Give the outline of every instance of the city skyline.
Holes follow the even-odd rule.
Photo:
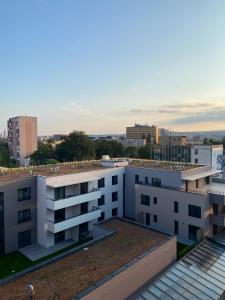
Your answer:
[[[3,42],[0,48],[0,71],[1,89],[0,132],[4,132],[8,118],[20,115],[33,115],[38,117],[38,134],[68,133],[74,130],[83,130],[89,134],[124,133],[125,127],[138,123],[147,123],[179,131],[210,130],[225,129],[225,89],[223,79],[225,75],[225,17],[225,1],[191,1],[181,3],[180,1],[140,1],[115,1],[108,3],[101,1],[76,2],[38,1],[15,2],[13,6],[8,2],[0,3],[0,33]]]

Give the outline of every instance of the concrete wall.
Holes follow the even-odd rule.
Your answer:
[[[170,234],[174,234],[174,221],[177,220],[179,224],[179,229],[178,240],[184,243],[190,243],[188,235],[188,224],[193,225],[199,227],[203,229],[203,234],[210,236],[212,235],[209,215],[212,213],[212,207],[209,203],[207,196],[198,194],[176,191],[167,189],[148,186],[140,185],[136,185],[136,221],[140,222],[145,224],[145,214],[146,212],[150,214],[150,228],[166,233]],[[201,219],[196,218],[188,216],[188,204],[199,206],[201,207]],[[141,204],[141,194],[150,195],[150,206],[146,206]],[[178,213],[174,213],[174,201],[178,201]],[[153,197],[157,197],[157,204],[153,204]],[[155,215],[157,215],[157,223],[154,222],[153,217]]]
[[[36,182],[36,177],[24,177],[24,178],[12,180],[0,181],[0,192],[4,192],[4,219],[5,241],[5,252],[8,253],[14,251],[18,249],[18,233],[29,230],[31,230],[31,242],[36,244],[37,238],[37,199],[36,195],[37,191]],[[18,210],[31,209],[31,221],[26,222],[18,224]],[[23,201],[18,201],[18,189],[31,187],[31,199]]]
[[[173,237],[159,246],[152,249],[152,251],[132,265],[121,272],[117,275],[82,298],[82,300],[100,300],[104,299],[111,300],[124,300],[138,289],[140,288],[161,271],[174,262],[176,258],[176,239],[177,238]]]

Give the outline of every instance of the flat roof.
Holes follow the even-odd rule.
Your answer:
[[[225,285],[225,246],[211,240],[205,240],[197,246],[193,250],[164,272],[154,281],[148,284],[133,297],[132,298],[133,300],[162,299],[190,299],[215,300],[224,299]]]
[[[120,219],[112,219],[101,226],[108,227],[116,232],[112,235],[88,246],[88,251],[82,250],[66,256],[59,260],[34,271],[26,274],[19,278],[0,286],[0,294],[4,295],[5,299],[9,299],[23,297],[27,294],[26,288],[28,284],[32,283],[35,288],[36,299],[49,299],[53,297],[55,292],[59,297],[59,299],[70,299],[79,293],[103,278],[153,247],[157,247],[162,241],[168,240],[169,236]]]
[[[195,181],[195,180],[209,176],[211,176],[222,172],[222,170],[208,170],[210,171],[200,172],[198,174],[188,175],[189,174],[182,175],[182,179],[184,180],[191,181]]]
[[[72,174],[91,171],[96,170],[104,170],[107,168],[112,168],[112,166],[101,166],[101,160],[92,160],[90,161],[78,161],[62,163],[54,165],[45,165],[25,167],[13,168],[6,168],[0,167],[0,180],[16,179],[17,178],[41,175],[42,176],[51,177],[63,175]],[[128,159],[129,163],[128,166],[132,167],[136,167],[154,169],[172,170],[181,171],[189,170],[201,167],[204,165],[199,165],[188,163],[161,161],[152,160],[136,159]],[[118,163],[122,161],[121,159],[112,159],[111,161],[115,163],[115,165],[117,161]]]

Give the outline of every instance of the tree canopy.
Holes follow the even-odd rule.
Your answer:
[[[94,142],[96,143],[95,144],[96,158],[99,159],[103,156],[101,155],[108,155],[111,157],[120,157],[124,156],[124,148],[122,144],[116,141],[98,140]]]
[[[55,159],[55,154],[53,146],[49,143],[45,144],[46,143],[39,142],[38,144],[38,148],[30,157],[32,166],[33,165],[48,164],[49,162],[49,160]]]

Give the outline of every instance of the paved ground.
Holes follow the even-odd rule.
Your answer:
[[[166,238],[165,235],[146,229],[140,227],[129,223],[114,219],[104,225],[117,231],[116,233],[109,237],[90,246],[88,251],[82,251],[69,255],[58,261],[26,275],[4,285],[0,287],[0,300],[27,299],[26,287],[30,282],[34,285],[36,293],[36,300],[54,299],[54,293],[58,295],[60,300],[65,299],[71,299],[74,295],[78,293],[131,260],[136,256],[139,255]]]

